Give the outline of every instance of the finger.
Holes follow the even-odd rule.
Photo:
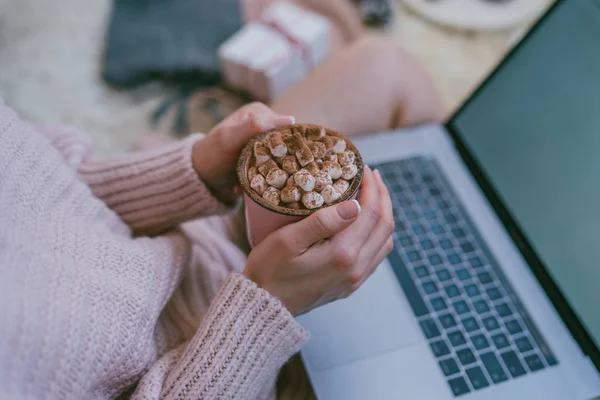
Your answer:
[[[358,262],[364,264],[369,262],[375,257],[386,242],[390,239],[394,229],[393,207],[389,192],[381,177],[380,172],[376,170],[374,174],[376,178],[379,196],[380,206],[381,213],[376,225],[369,236],[364,245],[361,249],[358,258]]]
[[[324,208],[297,223],[282,228],[281,233],[293,240],[293,246],[295,251],[299,254],[304,252],[312,245],[324,239],[327,239],[342,231],[352,224],[361,213],[361,207],[357,200],[352,200],[341,203],[337,206]]]
[[[283,116],[277,114],[269,108],[261,104],[248,106],[239,110],[237,114],[229,118],[220,128],[223,130],[224,137],[230,147],[235,150],[240,149],[253,137],[262,132],[281,126],[294,124],[296,119],[292,116]]]
[[[357,250],[361,249],[379,219],[380,212],[378,184],[375,175],[370,168],[366,165],[361,188],[361,193],[359,202],[363,210],[357,219],[357,221],[348,228],[336,236],[334,240],[330,243],[330,248],[353,249]]]
[[[393,251],[394,247],[393,239],[390,237],[376,255],[371,262],[368,267],[366,272],[367,272],[363,281],[361,284],[365,281],[375,272],[377,268],[389,254]]]

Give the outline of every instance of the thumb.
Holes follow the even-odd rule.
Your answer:
[[[303,252],[311,246],[321,240],[329,238],[342,231],[353,223],[355,219],[361,211],[361,207],[357,200],[351,200],[332,207],[328,207],[320,210],[299,222],[285,227],[286,230],[285,235],[291,235],[296,238],[296,243],[300,252]]]
[[[227,127],[227,137],[233,147],[240,148],[246,145],[248,141],[258,134],[265,131],[275,128],[279,126],[290,125],[295,123],[295,118],[291,116],[281,116],[271,112],[272,113],[250,113],[237,123]]]

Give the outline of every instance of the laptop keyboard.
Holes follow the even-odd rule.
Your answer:
[[[407,159],[371,166],[378,169],[390,190],[394,206],[396,229],[394,233],[395,249],[389,256],[389,260],[444,376],[456,397],[535,372],[558,364],[557,360],[529,316],[468,217],[434,159],[429,157],[415,157]]]

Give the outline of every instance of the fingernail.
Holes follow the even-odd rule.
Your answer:
[[[274,123],[277,125],[291,125],[295,124],[295,117],[291,116],[277,116],[276,118],[275,116]]]
[[[340,217],[344,220],[349,220],[354,218],[361,212],[361,207],[357,200],[353,200],[348,202],[348,201],[341,204],[337,207],[337,211]]]
[[[374,172],[377,178],[377,180],[381,183],[383,183],[381,175],[378,169],[375,169]]]

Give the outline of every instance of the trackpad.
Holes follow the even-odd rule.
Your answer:
[[[422,338],[417,326],[416,320],[397,280],[387,260],[385,260],[363,286],[349,298],[324,306],[298,318],[299,322],[311,332],[311,338],[301,353],[310,371],[321,371],[359,360],[417,344]]]

